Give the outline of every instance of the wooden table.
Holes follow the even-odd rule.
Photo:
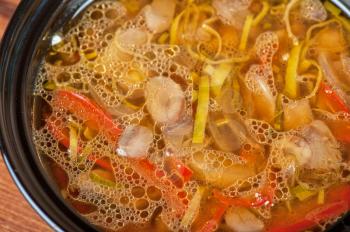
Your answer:
[[[52,231],[49,227],[35,212],[26,201],[21,194],[13,182],[3,161],[0,157],[0,232],[35,232]],[[8,20],[11,16],[19,0],[0,0],[0,38],[1,38]]]

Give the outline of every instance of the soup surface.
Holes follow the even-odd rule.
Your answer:
[[[350,23],[331,2],[315,0],[187,0],[152,0],[94,1],[66,27],[52,35],[50,46],[40,68],[34,85],[33,138],[41,160],[60,190],[64,199],[93,224],[105,231],[235,231],[240,232],[325,230],[350,209],[350,64],[349,41]]]

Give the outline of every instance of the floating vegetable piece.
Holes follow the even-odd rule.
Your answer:
[[[243,26],[245,18],[249,13],[249,9],[248,9],[252,2],[252,0],[213,0],[212,5],[215,9],[217,14],[224,23],[234,26],[237,29],[241,30]]]
[[[307,20],[319,22],[323,21],[327,19],[327,12],[325,8],[320,0],[303,0],[305,1],[301,1],[300,12],[302,16],[303,17]]]
[[[350,113],[348,106],[347,106],[342,98],[327,84],[323,82],[320,86],[319,92],[317,98],[317,106],[323,109],[328,110],[333,113],[342,111],[343,112]]]
[[[104,185],[110,187],[116,187],[116,184],[114,176],[111,172],[100,169],[95,169],[90,171],[90,177],[92,181],[98,184]]]
[[[122,133],[118,142],[118,147],[117,151],[119,155],[124,156],[135,158],[138,158],[146,156],[151,143],[152,143],[153,139],[153,134],[151,130],[149,128],[137,125],[130,125]]]
[[[188,206],[188,208],[184,216],[181,221],[181,227],[185,228],[189,228],[192,223],[199,212],[200,208],[201,200],[206,189],[207,188],[199,186],[201,187],[198,187],[196,192],[193,197]]]
[[[167,77],[158,76],[151,79],[147,82],[145,90],[146,92],[146,105],[147,109],[151,115],[154,120],[160,123],[167,124],[172,124],[178,121],[182,116],[185,110],[185,96],[183,91],[180,85],[175,82],[171,79]]]
[[[297,97],[298,95],[298,82],[297,84],[298,69],[300,54],[302,45],[301,44],[294,46],[291,51],[290,54],[288,61],[285,80],[285,87],[284,91],[287,96],[293,99]]]
[[[78,148],[78,134],[76,128],[75,128],[72,126],[70,126],[69,129],[69,152],[72,159],[73,159],[77,158]]]
[[[209,89],[210,85],[209,78],[208,76],[202,76],[200,80],[198,96],[198,102],[195,119],[194,126],[193,137],[192,142],[196,144],[200,144],[203,143],[205,135],[205,130],[207,121],[209,105]]]
[[[153,0],[151,4],[146,6],[144,9],[145,19],[147,26],[153,33],[161,33],[167,30],[170,26],[173,19],[175,13],[176,1],[174,0]]]
[[[253,23],[253,16],[250,14],[247,15],[244,25],[240,42],[239,47],[240,50],[243,51],[246,49],[249,36],[250,31]]]
[[[339,141],[345,143],[350,143],[350,120],[345,118],[346,119],[329,119],[325,120],[325,121],[335,138]]]
[[[268,13],[270,9],[270,7],[269,3],[265,0],[264,0],[260,3],[262,3],[262,9],[259,14],[255,17],[252,23],[252,26],[258,26],[260,23]]]
[[[313,121],[313,116],[311,108],[308,99],[304,99],[286,104],[284,104],[283,109],[283,129],[285,130],[289,130],[297,128],[301,126],[307,125]]]
[[[224,188],[229,186],[235,182],[239,180],[243,180],[256,174],[253,166],[249,165],[239,164],[232,163],[231,165],[227,166],[214,166],[209,164],[207,159],[205,158],[205,154],[198,152],[193,155],[193,159],[190,161],[189,166],[193,172],[193,178],[197,179],[215,186],[220,188]]]
[[[218,67],[214,67],[209,65],[204,68],[204,69],[210,77],[211,75],[210,82],[211,92],[212,92],[214,96],[218,96],[220,93],[223,85],[225,81],[229,76],[231,72],[233,67],[232,64],[224,64],[226,63],[218,65]]]
[[[273,121],[275,114],[276,106],[275,101],[276,103],[276,98],[273,94],[270,87],[267,82],[268,82],[267,77],[263,76],[265,67],[256,65],[251,66],[251,67],[246,75],[246,84],[250,92],[252,97],[253,102],[254,112],[257,118],[269,122]]]
[[[276,216],[271,223],[267,229],[268,232],[287,232],[304,231],[312,228],[322,222],[337,218],[349,210],[350,198],[350,187],[346,184],[347,185],[333,186],[330,190],[326,192],[327,195],[325,204],[318,206],[316,201],[313,203],[306,201],[294,206],[293,210],[299,213],[292,217],[289,213],[286,212]]]
[[[293,195],[299,199],[301,201],[303,201],[311,197],[316,195],[318,193],[315,191],[311,191],[306,189],[299,185],[295,187],[291,190],[291,191]]]
[[[241,146],[244,141],[246,141],[247,137],[247,133],[245,128],[243,124],[231,118],[227,118],[219,124],[214,122],[214,121],[211,116],[210,118],[209,116],[208,128],[213,138],[215,143],[221,150],[230,152],[235,151],[237,151]]]
[[[214,197],[219,200],[223,203],[227,205],[239,207],[244,207],[249,208],[260,207],[264,205],[267,206],[272,204],[273,202],[273,190],[269,187],[265,187],[267,188],[263,188],[260,192],[255,193],[254,196],[250,197],[228,197],[224,195],[224,194],[217,190],[214,190]]]
[[[118,127],[113,121],[111,117],[105,113],[105,112],[89,99],[82,95],[66,90],[57,90],[54,95],[53,100],[53,105],[58,108],[66,110],[70,112],[82,120],[91,122],[89,126],[98,131],[101,130],[107,135],[110,140],[115,141],[117,140],[119,136],[121,131]]]
[[[227,205],[219,202],[209,209],[213,211],[213,214],[211,215],[209,220],[204,222],[204,224],[196,231],[199,232],[211,232],[215,231],[220,223],[221,220],[224,215],[225,212],[228,207]]]
[[[339,146],[331,131],[323,121],[315,120],[308,126],[304,127],[303,133],[312,152],[312,156],[308,162],[304,166],[308,168],[315,169],[327,169],[336,168],[339,166],[341,158],[341,152],[338,150]]]
[[[318,51],[335,53],[338,52],[342,52],[346,51],[347,45],[344,34],[341,27],[339,26],[329,26],[319,31],[314,38],[314,45]],[[320,64],[322,67],[321,63]]]
[[[259,219],[251,212],[248,209],[240,207],[230,207],[226,212],[224,217],[225,221],[229,228],[237,232],[256,232],[263,231],[264,227],[264,223],[263,221]]]

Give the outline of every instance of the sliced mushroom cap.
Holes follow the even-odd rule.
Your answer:
[[[284,118],[283,123],[284,130],[290,130],[308,124],[313,121],[313,116],[311,108],[308,99],[302,99],[297,101],[286,104],[283,105],[283,114]]]
[[[218,166],[211,164],[208,158],[206,158],[205,154],[201,152],[196,152],[198,153],[193,154],[193,158],[189,164],[190,167],[193,172],[194,178],[219,188],[225,188],[231,185],[240,180],[244,180],[255,175],[256,174],[255,170],[253,166],[233,162],[229,165],[224,166],[223,164]]]
[[[255,215],[247,209],[246,208],[238,207],[232,207],[227,210],[227,211],[224,217],[225,221],[229,228],[236,232],[256,232],[263,231],[264,227],[264,224],[262,220],[261,220]]]
[[[123,132],[119,140],[118,147],[117,151],[119,155],[124,156],[135,158],[140,158],[146,156],[148,151],[149,147],[153,140],[153,134],[151,130],[149,128],[137,125],[131,125],[126,128]]]
[[[268,84],[267,77],[264,76],[264,67],[257,65],[253,65],[249,70],[246,76],[246,83],[247,87],[251,93],[253,101],[254,107],[255,116],[259,119],[263,120],[267,122],[271,122],[274,119],[275,115],[276,103],[275,105],[276,100],[276,96],[273,95],[271,88]]]
[[[339,150],[339,145],[336,140],[327,126],[323,121],[315,120],[310,124],[304,127],[301,132],[302,136],[301,138],[296,136],[291,139],[283,144],[285,154],[286,153],[295,156],[297,161],[299,165],[305,168],[311,169],[315,169],[326,170],[339,167],[341,160],[341,153]]]
[[[181,119],[184,113],[185,109],[185,95],[180,85],[175,82],[170,78],[159,76],[149,80],[146,85],[146,106],[153,119],[157,122],[170,125],[176,122]]]
[[[245,126],[240,122],[232,117],[227,116],[224,122],[216,122],[213,119],[209,120],[208,125],[209,130],[217,146],[223,151],[231,152],[238,150],[247,139],[247,132]]]
[[[303,0],[305,1],[301,1],[300,12],[303,18],[304,18],[307,20],[319,22],[323,21],[327,19],[327,12],[325,8],[320,0]]]
[[[121,32],[120,33],[116,38],[121,46],[138,46],[142,45],[146,43],[148,38],[147,37],[147,32],[137,28],[130,28],[126,30]]]
[[[170,26],[175,13],[176,1],[174,0],[153,0],[153,2],[149,5],[147,5],[144,9],[145,18],[147,26],[153,33],[161,33],[167,30]]]
[[[218,16],[219,16],[224,23],[234,26],[237,29],[241,29],[243,26],[246,17],[249,13],[249,9],[248,9],[252,1],[253,0],[214,0],[212,4],[216,11]]]

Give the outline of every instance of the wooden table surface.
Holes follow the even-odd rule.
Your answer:
[[[0,232],[35,232],[52,231],[46,223],[40,218],[26,201],[17,188],[13,182],[5,165],[3,161],[2,157],[0,157]],[[1,38],[7,24],[8,20],[11,16],[17,5],[20,0],[0,0],[0,38]]]

